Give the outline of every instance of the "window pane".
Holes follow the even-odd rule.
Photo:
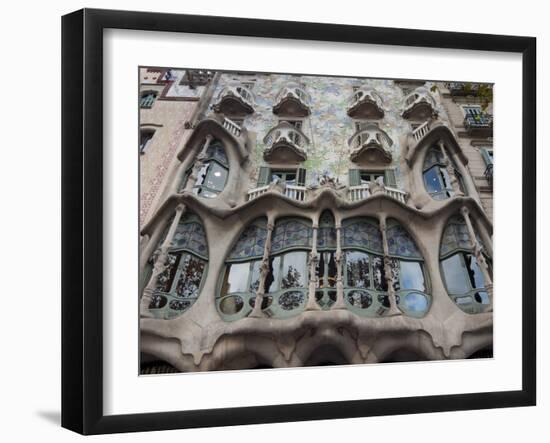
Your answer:
[[[369,271],[370,267],[368,254],[362,252],[348,251],[345,257],[346,261],[347,281],[347,287],[370,288],[370,282]]]
[[[181,297],[197,297],[204,270],[205,262],[189,254],[183,254],[180,260],[180,264],[181,272],[176,287],[176,294]]]
[[[222,191],[225,185],[228,173],[227,169],[215,162],[211,162],[209,167],[205,182],[204,184],[209,188],[218,191]]]
[[[439,166],[435,166],[424,172],[424,180],[428,193],[436,193],[442,191],[442,187],[441,182],[439,178]]]
[[[399,277],[400,270],[399,267],[399,260],[397,259],[391,259],[390,261],[391,277],[392,285],[395,291],[399,291],[401,289]]]
[[[419,313],[425,312],[428,307],[428,299],[424,295],[419,293],[411,292],[406,295],[402,303],[403,307],[410,312]]]
[[[261,261],[259,260],[252,263],[251,278],[250,284],[249,288],[250,292],[256,293],[259,287],[260,279],[260,271]]]
[[[441,262],[445,281],[447,286],[447,290],[452,294],[463,294],[471,290],[471,286],[470,286],[467,272],[461,259],[461,254],[455,254]]]
[[[169,292],[172,286],[172,283],[174,279],[178,265],[180,255],[172,254],[168,254],[166,266],[163,272],[158,276],[156,284],[156,289],[163,292]]]
[[[401,277],[402,289],[415,289],[421,291],[426,292],[426,288],[421,264],[419,262],[415,262],[401,261]]]
[[[484,281],[484,277],[476,258],[470,254],[464,254],[465,261],[468,271],[468,275],[472,288],[484,288],[485,285]]]
[[[387,291],[388,289],[385,271],[383,258],[378,256],[373,256],[373,269],[374,289],[381,291]]]
[[[298,251],[289,253],[283,256],[283,270],[281,282],[281,289],[292,288],[298,288],[306,286],[307,252]]]
[[[228,265],[226,272],[222,289],[222,294],[224,295],[229,293],[238,292],[246,292],[247,290],[248,277],[249,273],[250,263],[246,262],[247,263],[236,263]]]
[[[279,290],[279,284],[280,264],[281,256],[275,257],[270,257],[269,262],[269,271],[266,277],[265,286],[265,292],[270,293],[275,292]]]

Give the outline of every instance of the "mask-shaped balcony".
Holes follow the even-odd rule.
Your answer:
[[[347,109],[347,113],[351,118],[370,119],[379,119],[384,117],[384,111],[382,108],[382,100],[379,94],[373,88],[359,88],[350,99],[348,108]]]
[[[348,141],[351,150],[350,159],[356,163],[362,162],[375,163],[391,163],[392,159],[392,155],[390,149],[393,144],[393,142],[386,132],[379,128],[378,124],[374,123],[370,123],[354,134]]]
[[[464,120],[464,126],[469,136],[480,137],[491,137],[493,133],[493,120],[492,116],[488,114],[483,112],[472,114],[467,114]]]
[[[269,162],[286,163],[298,163],[307,160],[306,146],[309,144],[309,139],[304,135],[302,131],[296,128],[288,122],[282,122],[270,130],[264,139],[264,143],[268,146],[264,152],[264,159]]]
[[[286,84],[277,96],[273,108],[273,113],[277,115],[304,117],[310,115],[310,105],[311,101],[310,97],[301,87],[298,83],[292,82],[287,84]]]
[[[450,82],[446,84],[451,96],[477,96],[479,91],[479,84],[475,83],[454,82]]]
[[[223,88],[219,94],[216,102],[213,107],[215,111],[224,114],[234,116],[241,116],[254,113],[254,96],[250,90],[240,84],[232,84],[234,85],[229,85]]]
[[[435,116],[436,114],[436,104],[432,95],[428,89],[424,87],[419,87],[406,97],[405,102],[405,108],[403,114],[402,113],[403,118],[417,120],[426,120]]]

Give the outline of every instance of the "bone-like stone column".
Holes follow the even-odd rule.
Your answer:
[[[464,194],[460,187],[459,182],[454,169],[453,163],[448,155],[443,141],[439,140],[438,144],[441,151],[444,157],[447,170],[449,174],[450,179],[452,188],[455,193],[455,195],[459,196],[463,196]]]
[[[337,298],[335,303],[331,309],[346,309],[344,300],[343,275],[343,252],[341,246],[341,232],[342,228],[340,222],[336,226],[336,238],[337,246],[336,253],[337,275],[337,281],[336,285],[337,293]]]
[[[474,254],[484,277],[485,287],[489,296],[489,304],[488,311],[492,311],[493,307],[493,284],[489,269],[488,264],[482,252],[482,248],[475,234],[471,220],[468,208],[463,205],[461,212],[466,223]]]
[[[309,277],[308,294],[308,298],[305,310],[308,311],[321,309],[318,305],[315,298],[315,292],[318,285],[318,280],[316,276],[316,268],[319,260],[317,250],[318,223],[314,223],[312,230],[312,249],[310,253],[309,260]]]
[[[271,214],[268,218],[266,239],[262,261],[260,267],[260,278],[257,292],[256,293],[255,302],[253,310],[249,315],[249,317],[257,318],[266,317],[261,308],[266,289],[265,284],[266,279],[269,272],[269,264],[272,238],[272,234],[274,227],[274,218]]]
[[[395,291],[393,287],[392,280],[391,263],[391,259],[389,255],[389,249],[387,239],[386,228],[387,228],[385,215],[381,215],[379,221],[379,226],[382,236],[382,240],[384,256],[384,269],[386,277],[386,281],[388,289],[388,296],[390,307],[387,315],[392,316],[401,315],[401,311],[398,309]]]
[[[169,254],[167,254],[181,218],[186,208],[184,204],[179,204],[176,208],[175,215],[167,234],[166,237],[161,246],[153,268],[151,277],[143,292],[140,304],[140,312],[142,317],[153,317],[149,311],[149,305],[152,299],[153,293],[157,285],[158,278],[167,267]]]
[[[214,137],[209,133],[206,138],[200,153],[198,155],[195,162],[191,173],[187,180],[184,190],[188,192],[192,192],[197,180],[199,173],[203,166],[203,161],[206,157],[206,153]]]

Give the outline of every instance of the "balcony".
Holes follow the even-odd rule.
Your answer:
[[[274,184],[271,184],[263,186],[248,191],[247,196],[247,201],[253,200],[263,194],[269,191],[273,191],[278,192],[287,197],[294,200],[302,202],[306,200],[307,190],[306,186],[292,185],[287,185],[277,186]]]
[[[493,164],[488,164],[484,172],[484,175],[490,187],[492,188],[493,184]]]
[[[382,99],[378,93],[372,88],[359,88],[350,99],[346,114],[353,118],[366,119],[380,119],[384,117],[384,111],[382,108]]]
[[[468,135],[478,137],[491,137],[493,133],[493,119],[491,115],[482,112],[475,114],[467,114],[464,120],[464,126]]]
[[[351,201],[360,201],[368,198],[378,192],[382,192],[387,196],[392,198],[404,204],[406,204],[408,196],[408,193],[399,189],[386,186],[382,184],[377,186],[377,190],[371,190],[371,184],[362,184],[364,185],[352,186],[348,187],[348,199]]]
[[[451,82],[446,84],[451,96],[477,96],[479,91],[479,84],[475,83]]]
[[[301,117],[305,117],[311,114],[310,108],[311,98],[302,88],[297,82],[290,82],[284,86],[277,96],[273,108],[273,114],[280,115]]]
[[[298,129],[288,122],[282,122],[270,130],[264,139],[264,143],[268,146],[264,153],[264,159],[269,162],[292,163],[298,163],[307,160],[306,146],[309,144],[309,139]]]
[[[405,102],[405,107],[402,115],[404,119],[421,120],[426,120],[435,116],[436,114],[436,102],[429,90],[424,87],[419,87],[406,97]]]
[[[386,132],[380,129],[377,123],[369,123],[359,130],[349,139],[348,143],[351,149],[350,159],[354,162],[383,163],[391,163],[392,159],[391,148],[393,142]]]
[[[213,106],[213,108],[216,112],[228,115],[241,116],[254,113],[254,96],[250,90],[239,84],[232,84],[224,87],[219,94],[216,102]]]

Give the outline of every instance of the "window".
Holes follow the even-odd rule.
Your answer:
[[[349,172],[349,186],[361,186],[367,185],[375,181],[379,178],[382,177],[385,185],[391,187],[397,187],[394,169],[377,170],[379,171],[368,170],[350,169]]]
[[[303,121],[299,119],[279,119],[279,124],[285,122],[293,126],[297,129],[301,130],[302,128]]]
[[[306,174],[306,170],[302,168],[292,169],[273,169],[263,166],[259,170],[257,187],[259,187],[267,185],[274,182],[278,182],[293,186],[305,186]]]
[[[139,150],[140,154],[144,154],[148,147],[153,137],[155,132],[154,130],[146,129],[142,129],[140,132],[140,137]]]
[[[180,220],[169,249],[167,265],[165,269],[158,277],[149,308],[150,312],[157,318],[170,319],[177,317],[187,310],[195,302],[199,295],[205,273],[206,265],[208,261],[208,251],[205,232],[200,220],[195,214],[187,214]]]
[[[219,140],[213,140],[207,149],[206,154],[206,158],[203,162],[202,167],[199,171],[194,188],[195,194],[206,198],[215,198],[222,192],[226,184],[229,172],[229,165],[224,146]]]
[[[443,200],[452,197],[454,194],[451,184],[450,178],[445,161],[444,155],[438,147],[433,147],[427,152],[423,167],[423,173],[424,183],[427,191],[434,200]]]
[[[311,222],[304,219],[291,218],[278,220],[274,227],[269,260],[269,268],[265,283],[265,294],[273,300],[273,310],[276,310],[276,315],[281,318],[293,316],[304,310],[307,299],[307,291],[309,279],[308,260],[308,254],[311,249],[312,233]]]
[[[485,277],[474,254],[470,236],[464,218],[458,215],[451,218],[448,222],[443,234],[440,249],[440,260],[443,278],[449,295],[454,302],[464,311],[471,314],[483,312],[490,302],[488,293],[485,288]],[[484,257],[489,264],[490,258],[484,253]],[[480,238],[476,240],[482,245]]]
[[[140,96],[140,107],[143,108],[150,108],[152,107],[157,95],[157,92],[153,91],[145,91],[147,92],[143,92]]]
[[[482,148],[481,147],[480,152],[484,161],[487,167],[488,166],[493,165],[494,161],[493,153],[493,149],[491,148]]]
[[[267,237],[266,218],[261,218],[256,220],[244,229],[228,255],[219,293],[217,297],[217,309],[225,320],[230,321],[241,318],[249,314],[253,309],[257,292],[260,282],[260,269]],[[265,308],[269,307],[268,298],[264,297]]]
[[[345,252],[344,257],[344,275],[345,299],[353,312],[368,316],[381,315],[390,307],[388,292],[388,276],[392,284],[398,306],[405,314],[415,317],[423,317],[429,309],[431,300],[429,296],[422,257],[412,237],[398,222],[392,219],[388,220],[387,234],[388,250],[390,261],[391,276],[386,275],[381,233],[376,219],[362,218],[344,221],[342,247]]]
[[[328,308],[335,303],[337,296],[336,288],[337,276],[336,251],[337,245],[337,238],[334,217],[330,211],[324,211],[320,217],[317,235],[317,258],[316,275],[318,284],[315,295],[317,303],[323,308]]]

